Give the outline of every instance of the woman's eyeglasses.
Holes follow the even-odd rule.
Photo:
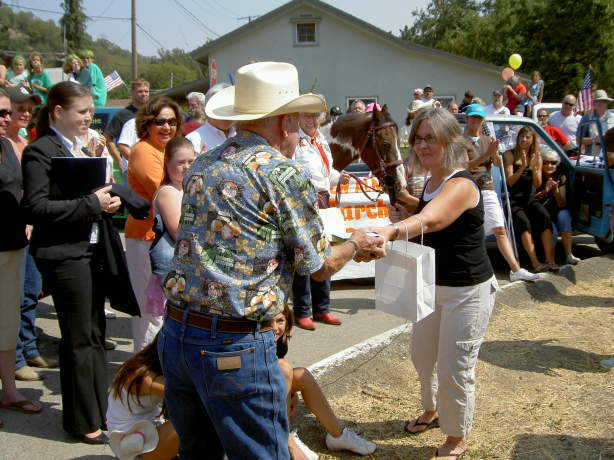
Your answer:
[[[429,135],[425,137],[416,136],[414,137],[413,146],[417,146],[424,142],[428,145],[432,145],[436,143],[437,143],[437,141],[433,136]]]
[[[156,118],[152,120],[153,124],[159,127],[161,127],[167,124],[171,127],[175,127],[178,123],[176,118]]]
[[[9,116],[9,117],[12,116],[12,110],[8,109],[0,109],[0,118],[3,118]]]

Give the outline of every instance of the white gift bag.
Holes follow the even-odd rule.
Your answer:
[[[419,321],[433,312],[435,308],[435,251],[430,247],[406,241],[393,241],[386,257],[376,261],[375,270],[375,309],[398,316],[414,322]],[[423,231],[422,233],[421,243],[423,243]],[[422,231],[422,221],[420,221]]]

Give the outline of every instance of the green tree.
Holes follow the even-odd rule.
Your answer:
[[[65,0],[61,5],[64,10],[65,14],[61,17],[60,22],[65,31],[65,35],[69,52],[79,52],[88,42],[85,30],[87,18],[82,9],[82,0]]]
[[[520,72],[529,73],[533,70],[540,70],[546,82],[545,99],[558,101],[566,92],[577,93],[588,66],[592,65],[600,88],[614,91],[614,32],[611,26],[614,22],[614,1],[605,0],[432,0],[425,10],[413,10],[414,24],[401,30],[402,38],[424,45],[501,66],[507,65],[507,58],[513,53],[519,53],[524,58]]]

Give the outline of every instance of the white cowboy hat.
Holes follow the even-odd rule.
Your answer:
[[[594,101],[605,101],[610,102],[614,101],[614,99],[610,98],[605,90],[596,90],[594,94]]]
[[[151,421],[144,420],[137,422],[126,431],[115,430],[110,433],[109,442],[111,449],[119,460],[133,460],[141,454],[153,451],[157,447],[159,440],[158,431]]]
[[[311,93],[299,95],[298,71],[293,64],[278,62],[259,62],[246,65],[238,69],[236,77],[236,85],[223,89],[210,98],[205,108],[206,116],[213,119],[222,120],[244,121],[260,119],[279,115],[300,112],[307,112],[311,113],[328,111],[323,97]]]

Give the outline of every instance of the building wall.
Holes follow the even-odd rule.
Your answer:
[[[272,60],[290,62],[298,67],[301,91],[306,92],[312,90],[325,96],[329,106],[338,105],[345,110],[347,98],[362,97],[377,97],[379,104],[387,104],[395,120],[400,124],[404,122],[413,89],[428,84],[432,85],[436,95],[454,96],[456,100],[461,100],[466,89],[473,89],[474,93],[490,103],[493,89],[502,87],[503,81],[497,72],[490,69],[458,63],[443,58],[407,50],[335,17],[327,15],[313,8],[304,6],[250,31],[245,35],[210,52],[209,59],[215,58],[218,69],[218,81],[228,81],[228,74],[253,59],[260,61]],[[294,46],[294,35],[295,25],[291,19],[310,14],[319,19],[319,46]]]

